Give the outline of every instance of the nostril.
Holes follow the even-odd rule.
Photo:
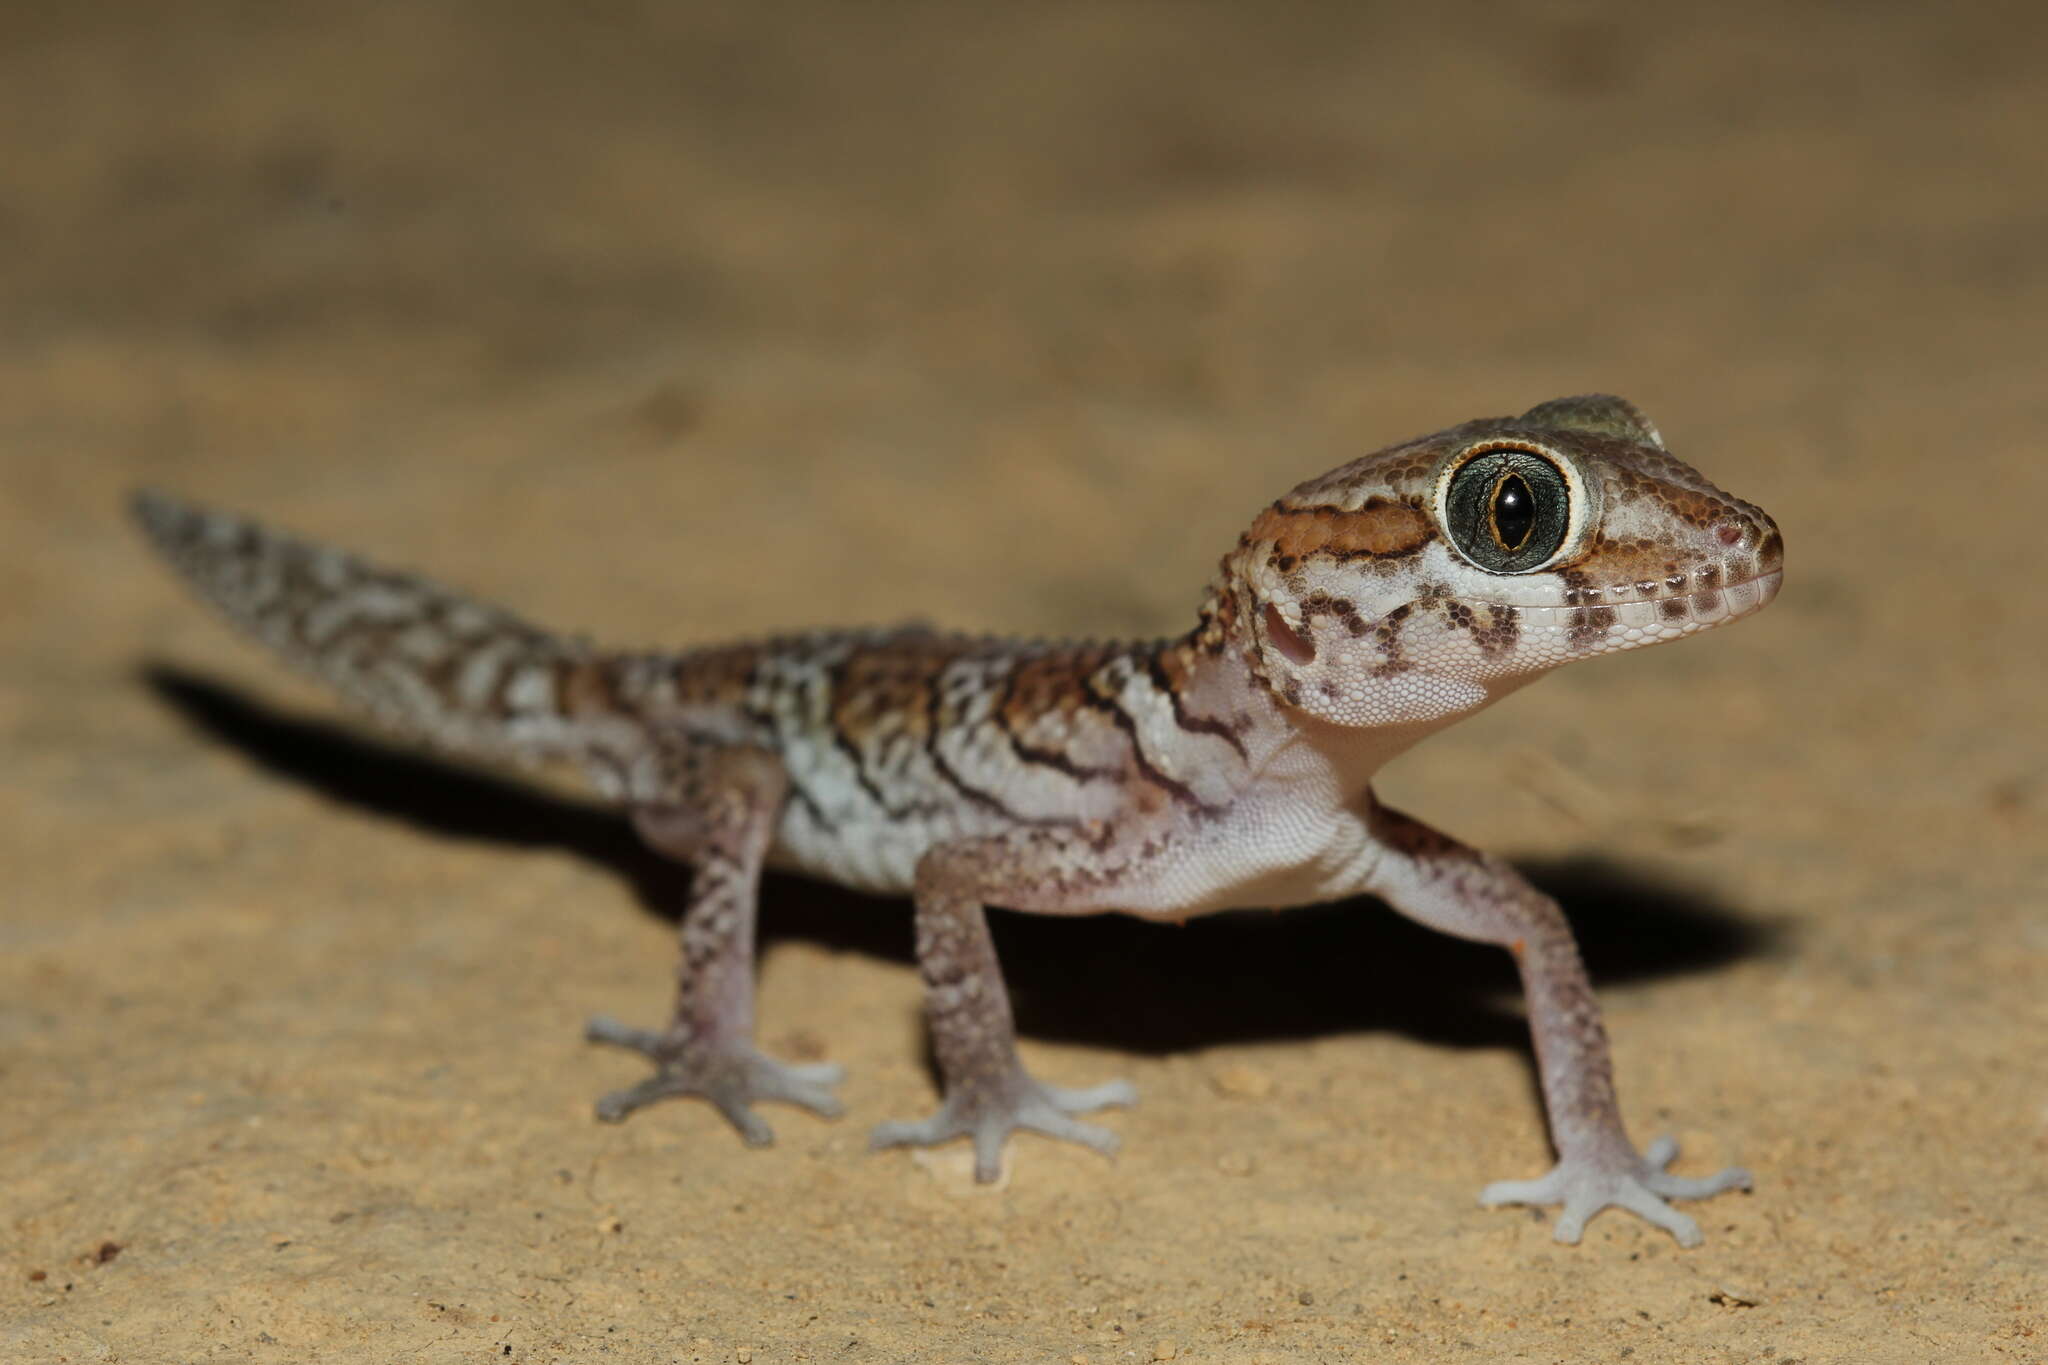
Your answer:
[[[1724,523],[1717,528],[1716,534],[1721,543],[1731,547],[1739,543],[1743,537],[1743,531],[1741,527],[1732,523]]]

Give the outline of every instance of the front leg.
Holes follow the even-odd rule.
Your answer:
[[[1608,1043],[1596,1000],[1568,924],[1555,901],[1538,891],[1510,867],[1375,802],[1372,812],[1374,834],[1385,850],[1369,888],[1403,914],[1441,932],[1510,949],[1520,970],[1557,1165],[1539,1180],[1495,1182],[1481,1193],[1481,1204],[1563,1204],[1554,1232],[1558,1241],[1577,1244],[1588,1219],[1608,1205],[1626,1208],[1671,1233],[1685,1247],[1702,1241],[1696,1222],[1665,1203],[1668,1198],[1697,1198],[1752,1184],[1749,1172],[1733,1167],[1701,1180],[1674,1176],[1664,1169],[1677,1153],[1676,1142],[1664,1137],[1640,1155],[1626,1133],[1617,1103]]]
[[[1114,1133],[1071,1117],[1105,1106],[1134,1104],[1137,1093],[1127,1082],[1115,1081],[1079,1091],[1045,1085],[1026,1073],[1016,1052],[1013,1015],[983,908],[985,899],[1025,888],[1043,895],[1048,884],[1094,853],[1086,843],[1067,833],[1036,830],[1005,838],[966,841],[935,847],[919,863],[915,884],[916,953],[926,992],[926,1011],[943,1087],[943,1107],[926,1120],[884,1122],[873,1131],[871,1146],[930,1145],[965,1135],[974,1141],[976,1181],[986,1183],[998,1179],[1003,1148],[1011,1131],[1026,1129],[1112,1153],[1118,1144]]]
[[[843,1069],[833,1064],[788,1064],[775,1061],[754,1048],[754,935],[760,871],[789,784],[778,761],[763,751],[669,740],[659,757],[658,788],[634,806],[634,824],[651,847],[696,866],[689,901],[682,915],[675,1009],[664,1031],[635,1029],[601,1016],[588,1022],[586,1038],[638,1050],[656,1063],[656,1073],[638,1084],[603,1096],[595,1107],[599,1118],[615,1122],[656,1099],[692,1094],[709,1100],[752,1146],[772,1142],[772,1130],[751,1108],[759,1100],[794,1103],[831,1118],[842,1111],[830,1088],[843,1078]]]

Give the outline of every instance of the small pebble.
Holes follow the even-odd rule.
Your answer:
[[[1267,1098],[1274,1090],[1274,1082],[1269,1075],[1241,1062],[1222,1067],[1211,1074],[1211,1085],[1219,1094],[1231,1098],[1257,1100]]]

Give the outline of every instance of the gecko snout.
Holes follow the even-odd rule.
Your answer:
[[[1761,509],[1745,503],[1722,517],[1713,527],[1713,537],[1727,552],[1723,565],[1724,580],[1730,585],[1781,573],[1783,561],[1783,539],[1775,521]]]

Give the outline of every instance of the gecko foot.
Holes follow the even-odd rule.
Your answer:
[[[1753,1182],[1749,1171],[1735,1166],[1703,1179],[1675,1176],[1664,1170],[1679,1152],[1675,1140],[1663,1136],[1642,1157],[1623,1147],[1618,1157],[1605,1153],[1562,1160],[1546,1176],[1530,1181],[1499,1181],[1485,1187],[1479,1202],[1488,1207],[1508,1204],[1565,1205],[1553,1229],[1557,1242],[1578,1244],[1587,1221],[1603,1208],[1614,1206],[1631,1211],[1670,1233],[1682,1247],[1697,1247],[1703,1239],[1696,1222],[1664,1202],[1669,1198],[1702,1198],[1733,1188],[1750,1190]]]
[[[587,1041],[610,1043],[643,1053],[657,1063],[657,1074],[633,1086],[608,1093],[596,1102],[597,1118],[616,1123],[641,1106],[665,1097],[693,1095],[708,1099],[752,1147],[772,1143],[773,1129],[752,1110],[753,1102],[771,1100],[800,1105],[826,1117],[838,1117],[844,1107],[830,1089],[844,1079],[844,1068],[834,1063],[792,1064],[775,1061],[746,1044],[696,1045],[667,1034],[628,1027],[601,1016],[586,1024]]]
[[[926,1120],[882,1122],[872,1131],[870,1149],[907,1145],[934,1145],[963,1135],[973,1139],[976,1182],[991,1183],[999,1177],[1002,1151],[1010,1132],[1025,1129],[1113,1154],[1120,1143],[1116,1135],[1103,1127],[1078,1121],[1072,1115],[1110,1106],[1134,1105],[1137,1091],[1121,1079],[1078,1091],[1050,1086],[1037,1081],[1015,1063],[1008,1072],[995,1079],[956,1086],[937,1113]]]

